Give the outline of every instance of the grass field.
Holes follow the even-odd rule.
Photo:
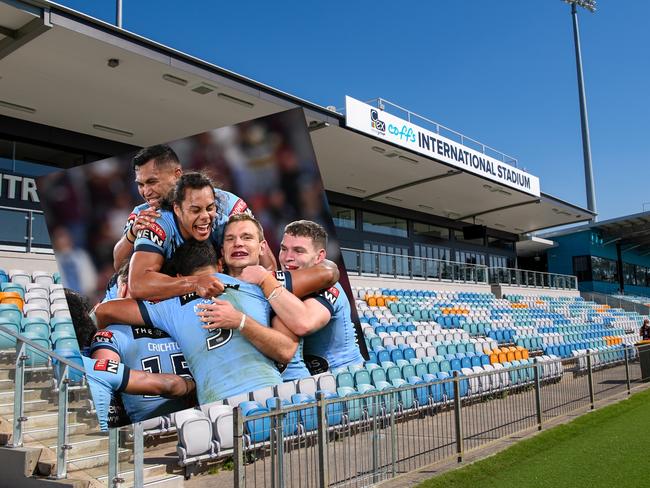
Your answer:
[[[470,465],[441,475],[420,484],[418,488],[440,488],[467,487],[477,488],[500,487],[580,487],[597,488],[650,487],[650,390],[646,390],[616,404],[593,411],[567,424],[545,431],[534,437],[523,441],[495,455]]]

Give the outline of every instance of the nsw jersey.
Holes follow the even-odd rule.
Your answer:
[[[153,373],[163,373],[190,376],[189,369],[179,346],[166,332],[151,327],[123,325],[112,325],[96,333],[91,344],[91,353],[101,349],[107,349],[114,352],[120,356],[120,361],[133,370],[141,370]],[[122,393],[122,402],[132,423],[177,411],[191,407],[184,398],[166,398],[154,395],[133,395]]]
[[[184,243],[183,239],[174,214],[171,210],[159,210],[160,215],[155,222],[137,233],[133,251],[141,251],[154,252],[162,255],[167,261],[173,256],[175,249]],[[250,212],[245,201],[229,192],[214,188],[217,213],[212,230],[211,239],[217,249],[221,249],[223,230],[230,216],[237,213]],[[142,208],[148,208],[146,203],[135,208],[124,230],[129,230],[129,221],[132,225]]]
[[[204,299],[193,293],[181,297],[177,297],[155,303],[144,301],[137,301],[145,324],[160,329],[170,334],[177,342],[184,354],[196,383],[199,403],[203,404],[218,401],[239,394],[278,384],[282,381],[279,373],[272,360],[266,357],[236,330],[220,329],[210,330],[204,329],[198,315],[196,306],[200,303],[210,303],[210,299]],[[228,301],[238,310],[242,311],[262,325],[269,326],[270,314],[270,307],[260,288],[227,275],[215,274],[227,287],[219,299]]]
[[[291,381],[310,376],[311,375],[305,364],[303,357],[303,351],[304,343],[303,338],[299,338],[298,346],[294,355],[291,361],[282,371],[282,377],[283,381]],[[281,283],[291,292],[293,291],[292,287],[291,274],[287,272],[276,271],[276,279]]]
[[[130,369],[123,364],[112,360],[103,359],[97,360],[82,356],[88,384],[93,400],[101,430],[105,432],[108,428],[108,421],[109,411],[113,394],[125,390],[128,384]]]
[[[339,282],[332,287],[322,291],[312,297],[326,307],[330,313],[331,319],[325,326],[309,336],[304,337],[304,358],[310,363],[310,369],[318,371],[327,367],[331,369],[354,364],[362,364],[364,360],[360,352],[356,337],[355,326],[351,318],[351,309],[349,300]]]

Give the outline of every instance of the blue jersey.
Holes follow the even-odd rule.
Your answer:
[[[123,325],[111,325],[104,330],[98,331],[95,335],[91,344],[91,354],[100,349],[107,349],[114,352],[120,356],[120,361],[133,370],[141,370],[153,373],[163,373],[190,376],[190,372],[180,348],[176,342],[164,331],[150,327]],[[153,395],[132,395],[123,393],[121,399],[132,423],[192,407],[187,403],[186,399],[178,398],[171,399]]]
[[[285,382],[307,377],[311,375],[305,364],[303,357],[303,351],[304,343],[303,338],[300,338],[297,349],[290,363],[286,365],[282,372],[282,378]],[[291,292],[293,291],[291,277],[290,273],[286,272],[276,272],[276,278],[280,282]]]
[[[204,329],[198,316],[196,306],[200,303],[210,303],[211,299],[204,299],[193,293],[180,297],[176,297],[156,303],[145,301],[138,302],[144,322],[148,325],[165,331],[175,338],[184,353],[197,385],[197,393],[200,404],[214,402],[236,395],[281,383],[280,374],[272,360],[266,357],[236,330],[219,329],[211,330]],[[242,311],[262,325],[268,326],[270,318],[270,307],[260,288],[227,275],[217,273],[215,276],[228,286],[219,299],[227,300],[238,310]]]
[[[108,422],[109,410],[111,405],[111,401],[114,393],[123,391],[127,387],[129,379],[130,369],[123,364],[112,360],[103,359],[97,360],[82,356],[88,384],[93,400],[100,427],[102,431],[106,431],[109,427]]]
[[[168,261],[173,255],[176,249],[185,242],[181,234],[173,211],[167,210],[159,210],[160,216],[151,224],[137,233],[133,251],[142,251],[159,253]],[[217,249],[221,249],[223,229],[231,215],[248,211],[247,204],[240,198],[232,193],[221,190],[215,189],[215,196],[218,212],[212,228],[211,240]],[[134,222],[136,216],[135,211],[140,207],[136,207],[132,214]]]
[[[353,364],[362,364],[364,360],[360,352],[356,337],[355,326],[351,318],[351,309],[349,300],[340,284],[338,282],[332,287],[317,294],[313,297],[330,311],[331,319],[325,326],[309,336],[304,337],[304,356],[312,371],[325,371],[328,367],[332,369]]]

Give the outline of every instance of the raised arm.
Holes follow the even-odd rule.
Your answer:
[[[229,329],[237,329],[255,347],[266,356],[278,362],[286,364],[293,358],[299,342],[298,338],[275,316],[272,328],[260,324],[252,318],[237,309],[228,301],[215,299],[211,304],[200,303],[196,306],[202,311],[197,312],[206,329],[214,329],[218,328]],[[239,328],[243,320],[243,328]]]
[[[97,329],[103,329],[112,324],[146,325],[139,308],[136,300],[130,299],[120,299],[110,300],[99,304],[95,307],[94,311]]]
[[[131,258],[129,273],[129,288],[132,297],[137,299],[152,300],[161,300],[194,292],[203,297],[212,297],[223,293],[223,285],[218,278],[210,274],[180,277],[171,277],[160,272],[164,262],[164,257],[158,253],[142,251],[136,251]]]
[[[113,265],[116,272],[126,261],[128,261],[133,253],[134,245],[138,231],[143,229],[148,225],[154,222],[160,215],[154,207],[142,209],[136,216],[134,212],[125,226],[125,230],[122,236],[115,245],[113,251]]]

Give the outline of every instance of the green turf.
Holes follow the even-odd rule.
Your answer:
[[[440,475],[421,484],[417,488],[454,487],[468,487],[477,488],[580,487],[595,488],[650,487],[650,389],[616,404],[593,411],[567,424],[556,427],[517,444],[500,453],[462,468]]]

